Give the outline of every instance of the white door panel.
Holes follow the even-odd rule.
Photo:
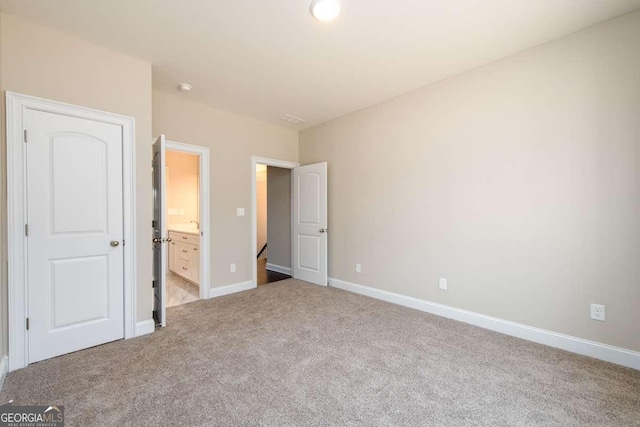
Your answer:
[[[165,302],[166,294],[166,269],[165,265],[167,258],[166,232],[165,218],[164,214],[166,211],[166,184],[165,135],[160,135],[153,144],[152,154],[154,207],[153,230],[153,257],[154,297],[154,315],[156,323],[162,327],[166,326],[166,306]]]
[[[321,214],[320,199],[319,200],[320,188],[320,174],[313,172],[301,173],[299,177],[299,189],[298,193],[300,198],[299,211],[299,220],[300,224],[319,225],[321,222],[320,218]]]
[[[292,177],[293,181],[293,200],[294,204],[293,221],[293,277],[313,283],[326,286],[328,277],[327,258],[327,162],[315,164],[294,168]]]
[[[316,236],[298,235],[299,247],[299,267],[316,272],[320,271],[321,236]]]
[[[27,166],[27,202],[29,233],[27,240],[29,337],[29,363],[34,362],[118,339],[124,338],[124,293],[122,156],[123,143],[122,126],[33,110],[27,110],[25,124],[29,132],[29,141],[26,146]]]
[[[100,256],[60,259],[51,261],[52,318],[52,331],[83,322],[109,320],[109,303],[108,256]],[[83,305],[72,304],[77,300],[85,301]]]
[[[105,142],[85,135],[62,135],[50,136],[51,164],[52,222],[52,234],[87,233],[107,233],[107,212],[106,207],[108,202],[107,185],[107,146]],[[68,162],[74,162],[73,168],[67,168]],[[81,194],[78,190],[84,190]]]

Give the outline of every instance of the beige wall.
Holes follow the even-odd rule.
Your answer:
[[[166,154],[167,182],[167,222],[169,226],[174,225],[196,225],[189,222],[193,221],[199,221],[199,156],[191,154],[167,150]]]
[[[169,140],[210,147],[211,161],[211,255],[212,287],[228,285],[252,280],[252,267],[255,257],[251,234],[251,155],[291,161],[298,161],[298,136],[296,132],[218,110],[172,95],[153,91],[153,135],[164,133]],[[245,207],[246,215],[242,217],[236,216],[236,207]],[[237,273],[230,273],[230,263],[237,263]]]
[[[137,316],[139,321],[151,318],[152,305],[151,282],[151,202],[152,198],[150,165],[151,153],[151,68],[150,64],[37,25],[26,22],[10,15],[2,14],[1,42],[2,50],[2,89],[135,117],[136,123],[136,154],[137,225],[136,229],[137,247]],[[2,153],[6,146],[4,125],[2,131]],[[6,304],[1,310],[6,314]],[[2,284],[5,293],[6,282]]]
[[[302,132],[300,136],[300,163],[329,161],[330,277],[341,279],[633,350],[640,351],[640,306],[640,107],[640,11],[610,21]],[[589,303],[606,304],[607,322],[589,320]],[[438,276],[449,279],[449,291],[438,290]],[[362,263],[362,274],[354,273],[354,263]]]
[[[256,212],[257,226],[256,255],[263,247],[267,240],[267,216],[268,212],[267,209],[267,170],[265,165],[258,164],[256,167]]]
[[[284,267],[291,267],[291,170],[269,166],[267,169],[268,215],[268,240],[269,244],[268,257],[268,263]]]

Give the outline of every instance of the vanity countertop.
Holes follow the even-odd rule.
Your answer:
[[[200,234],[200,230],[198,229],[193,228],[193,227],[173,225],[168,227],[168,231],[172,231],[177,232],[199,236]]]

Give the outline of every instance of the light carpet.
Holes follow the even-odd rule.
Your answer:
[[[8,375],[0,402],[13,398],[17,404],[64,404],[68,426],[141,426],[164,425],[199,426],[269,425],[278,426],[376,425],[511,426],[539,425],[576,426],[640,426],[640,372],[336,289],[319,287],[290,279],[236,294],[168,309],[168,327],[147,336],[108,344],[37,363]]]

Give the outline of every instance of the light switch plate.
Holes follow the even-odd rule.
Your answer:
[[[237,216],[244,216],[245,214],[245,209],[243,208],[237,208]]]
[[[439,289],[444,290],[448,290],[448,288],[447,279],[443,278],[439,278]]]
[[[236,265],[237,264],[234,263],[230,264],[230,271],[231,273],[235,273],[236,271]]]

